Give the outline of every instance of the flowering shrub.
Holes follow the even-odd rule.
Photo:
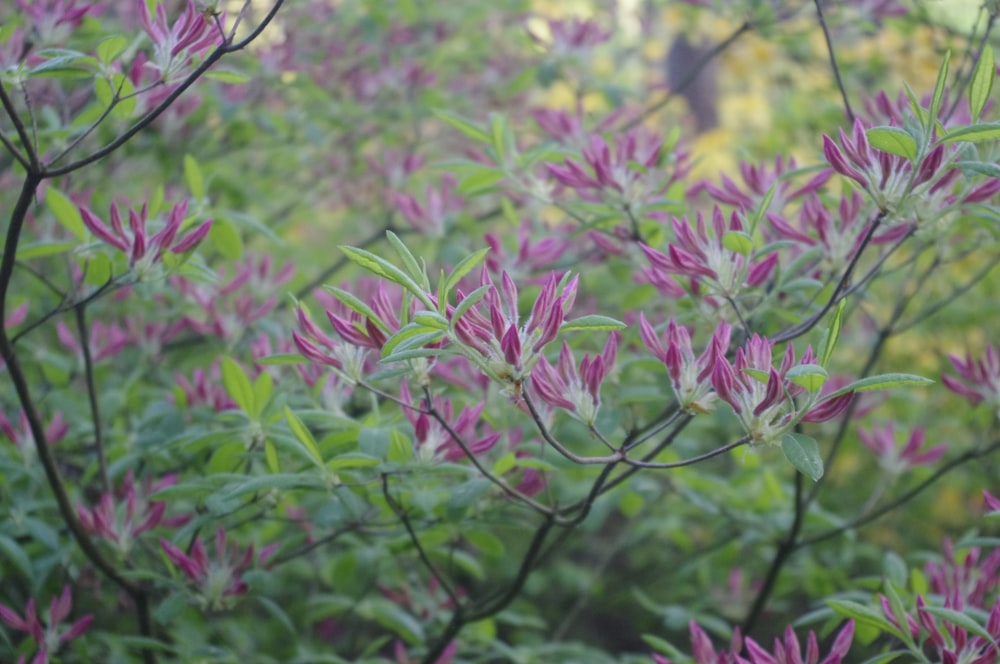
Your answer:
[[[908,661],[951,664],[1000,663],[1000,549],[997,544],[1000,381],[994,308],[1000,219],[991,6],[984,33],[941,28],[931,14],[897,2],[654,2],[555,16],[543,2],[443,3],[20,0],[0,12],[0,201],[3,211],[0,296],[0,662],[408,662],[545,661],[791,664]],[[768,129],[753,132],[754,100],[740,86],[758,75],[768,76]],[[897,34],[948,50],[895,54],[883,44]],[[666,84],[658,47],[683,33],[687,48],[671,49]],[[711,120],[686,116],[680,101],[711,105]]]

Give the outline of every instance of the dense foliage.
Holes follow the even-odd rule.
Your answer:
[[[885,662],[1000,663],[1000,481],[1000,303],[995,299],[1000,258],[1000,195],[992,33],[1000,8],[987,1],[972,29],[928,6],[892,0],[586,3],[365,1],[19,0],[0,9],[0,387],[0,662],[696,662],[700,664]]]

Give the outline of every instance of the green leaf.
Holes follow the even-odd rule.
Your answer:
[[[426,290],[429,289],[429,282],[425,270],[420,265],[414,256],[396,234],[387,229],[386,234],[387,240],[401,260],[408,274]]]
[[[492,286],[486,285],[478,288],[467,295],[462,301],[457,304],[452,316],[452,322],[459,320],[466,312],[477,304],[485,295]]]
[[[884,587],[886,597],[894,618],[897,625],[908,625],[907,612],[900,596],[891,580],[886,580]],[[912,647],[915,645],[912,635],[908,629],[900,629],[902,638],[907,645]]]
[[[897,650],[877,655],[867,660],[862,664],[887,664],[902,656],[907,655],[912,657],[912,653],[908,650]]]
[[[967,161],[960,161],[955,164],[967,178],[973,175],[982,175],[994,178],[1000,178],[1000,165],[989,162]]]
[[[819,360],[821,365],[826,367],[829,363],[840,337],[843,319],[843,313],[846,306],[847,299],[843,299],[838,303],[834,318],[830,327],[825,336]]]
[[[276,449],[273,442],[266,439],[264,447],[266,464],[271,473],[276,474],[280,472],[280,465]]]
[[[502,169],[496,167],[483,165],[475,169],[467,169],[466,172],[461,174],[457,188],[457,193],[468,196],[483,193],[504,179],[506,175]]]
[[[85,273],[85,282],[91,285],[102,286],[110,282],[113,272],[113,265],[111,260],[106,254],[96,254],[86,260],[84,265]]]
[[[896,373],[873,376],[861,379],[839,389],[824,398],[829,399],[853,391],[858,392],[885,389],[905,385],[927,385],[935,382],[930,379],[910,374]]]
[[[877,127],[867,130],[867,136],[870,144],[877,149],[911,160],[915,159],[917,152],[917,145],[913,137],[903,130],[897,127]]]
[[[403,287],[420,300],[428,310],[434,309],[434,304],[428,296],[413,279],[393,264],[378,256],[365,250],[348,246],[340,246],[341,250],[347,255],[348,259],[371,272]]]
[[[492,473],[497,476],[503,475],[515,467],[517,460],[514,453],[507,453],[496,460],[492,469]]]
[[[183,165],[184,179],[193,197],[197,200],[203,199],[205,195],[204,177],[200,166],[195,158],[191,154],[184,155]]]
[[[996,67],[993,50],[989,44],[985,44],[969,85],[969,100],[971,116],[974,121],[978,120],[990,96],[994,80]]]
[[[829,377],[827,372],[822,366],[814,364],[809,364],[805,365],[797,365],[790,368],[786,373],[786,378],[795,384],[811,392],[819,390]]]
[[[490,134],[469,120],[457,114],[441,109],[433,109],[433,113],[439,118],[458,130],[468,137],[480,142],[489,144],[492,140]]]
[[[327,468],[333,471],[355,468],[373,467],[378,465],[382,462],[377,458],[367,455],[359,453],[349,453],[337,456],[327,463]]]
[[[994,650],[996,649],[998,644],[991,634],[978,623],[970,617],[964,613],[948,608],[936,606],[926,606],[925,611],[964,629],[981,637],[989,642]]]
[[[323,460],[312,434],[309,430],[290,408],[287,405],[284,410],[286,420],[291,430],[295,436],[303,445],[317,464],[322,465]]]
[[[34,578],[30,559],[24,551],[16,541],[4,535],[0,535],[0,555],[7,559],[26,581]]]
[[[759,382],[765,384],[769,381],[769,372],[753,368],[747,367],[743,369],[744,373],[750,376]]]
[[[725,248],[736,253],[746,256],[752,252],[753,248],[753,242],[751,238],[747,233],[740,231],[728,231],[723,236],[722,243]]]
[[[382,331],[388,334],[393,332],[377,315],[369,306],[352,294],[342,289],[331,286],[326,286],[325,289],[332,294],[347,307],[353,311],[369,319]]]
[[[448,320],[443,316],[436,312],[428,311],[418,311],[413,316],[413,323],[429,328],[444,331],[448,330]]]
[[[224,219],[217,218],[213,222],[208,235],[210,241],[224,258],[233,261],[240,259],[243,251],[243,244],[241,235],[233,224]]]
[[[811,437],[795,433],[786,433],[782,439],[781,446],[785,457],[792,466],[815,481],[819,480],[824,474],[823,461],[816,441]]]
[[[216,80],[223,83],[230,84],[237,84],[244,83],[250,80],[249,76],[241,72],[229,70],[212,69],[204,74],[204,78],[209,79]]]
[[[947,78],[951,54],[950,50],[946,51],[939,71],[931,101],[928,120],[930,124],[937,120],[943,102],[944,94],[947,82]],[[932,125],[929,124],[925,127],[929,133]]]
[[[17,259],[21,261],[25,261],[36,258],[59,254],[73,249],[77,246],[76,243],[56,242],[34,242],[36,243],[23,244],[18,247],[17,254]]]
[[[105,39],[96,47],[96,54],[99,60],[105,64],[109,64],[126,49],[128,42],[124,36],[116,35]]]
[[[780,180],[775,180],[759,204],[749,224],[749,234],[752,235],[756,230],[760,222],[765,216],[770,207]]]
[[[442,336],[443,332],[436,327],[431,328],[415,323],[409,323],[387,339],[381,350],[382,358],[388,358],[398,346],[400,350],[407,350],[424,344],[428,342],[427,340]]]
[[[87,238],[87,231],[78,208],[71,200],[54,187],[46,188],[45,200],[46,204],[58,222],[74,235],[81,242]]]
[[[229,396],[243,412],[251,416],[256,411],[256,407],[253,387],[245,372],[235,361],[228,357],[224,357],[222,361],[222,377],[224,386]]]
[[[272,395],[273,387],[273,380],[269,373],[264,370],[258,377],[253,386],[254,400],[256,409],[252,416],[258,418],[269,401]]]
[[[575,319],[564,321],[560,328],[560,332],[584,330],[619,330],[627,327],[624,323],[609,317],[598,315],[586,315]]]
[[[448,276],[445,285],[445,296],[448,297],[452,291],[464,277],[481,264],[490,251],[490,248],[484,248],[464,258],[456,265]]]
[[[960,128],[953,131],[949,132],[940,138],[939,143],[949,143],[957,141],[976,143],[994,140],[1000,138],[1000,123],[995,122],[993,123],[983,123]]]
[[[881,612],[859,603],[847,600],[827,599],[826,604],[840,616],[853,619],[860,624],[870,626],[899,637],[900,632]]]
[[[397,429],[393,429],[390,433],[390,444],[387,456],[387,461],[395,463],[405,463],[411,460],[413,456],[413,444],[409,438]]]
[[[300,355],[292,353],[279,353],[256,359],[255,362],[260,365],[269,366],[285,365],[308,364],[309,362]]]
[[[110,114],[117,119],[128,119],[135,110],[136,102],[134,95],[134,87],[130,80],[122,74],[115,73],[109,78],[96,78],[94,83],[97,100],[106,108],[113,107]]]

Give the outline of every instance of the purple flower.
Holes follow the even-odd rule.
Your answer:
[[[73,623],[65,630],[58,629],[69,615],[72,608],[72,597],[70,587],[67,583],[60,596],[52,598],[50,606],[47,626],[43,626],[37,614],[34,599],[30,599],[25,609],[23,617],[5,605],[0,604],[0,619],[13,629],[30,634],[37,647],[36,653],[30,664],[48,664],[50,655],[56,654],[64,644],[79,637],[87,631],[93,619],[92,615],[85,616]]]
[[[455,194],[456,179],[451,174],[445,173],[440,189],[428,185],[425,189],[423,204],[415,196],[405,193],[396,194],[395,204],[406,220],[421,234],[429,237],[440,238],[445,237],[448,219],[462,209],[463,199]]]
[[[769,278],[777,262],[777,253],[773,252],[763,259],[753,262],[747,256],[725,247],[725,236],[729,233],[746,233],[739,213],[734,211],[727,222],[720,208],[715,205],[712,215],[711,230],[700,212],[694,226],[685,218],[672,217],[671,222],[674,232],[674,241],[668,245],[667,255],[645,245],[640,245],[654,271],[659,270],[670,275],[683,275],[705,285],[709,295],[733,296],[747,287],[761,286]]]
[[[409,408],[403,408],[404,415],[414,427],[417,455],[421,460],[428,461],[444,460],[454,462],[466,458],[465,452],[441,423],[424,411],[429,406],[424,398],[419,405],[420,410],[415,411]],[[473,406],[465,406],[456,419],[454,412],[454,407],[450,399],[435,397],[433,405],[436,410],[475,456],[487,453],[501,437],[500,433],[494,432],[487,427],[481,436],[476,430],[485,406],[485,400]],[[412,404],[412,398],[407,383],[403,382],[401,386],[400,398],[403,403]]]
[[[489,287],[481,301],[451,322],[454,332],[452,340],[463,354],[484,373],[505,386],[515,398],[519,398],[524,383],[540,360],[544,346],[555,339],[575,299],[578,276],[573,276],[563,286],[555,273],[549,274],[532,308],[528,319],[522,323],[518,308],[518,290],[508,272],[502,272],[500,287],[493,282],[484,266],[480,280],[481,287]],[[459,290],[458,295],[459,305],[466,295]]]
[[[946,375],[942,376],[942,382],[952,391],[967,398],[974,405],[984,402],[1000,416],[1000,350],[992,345],[987,345],[982,357],[976,362],[969,353],[964,360],[952,355],[949,359],[962,380]]]
[[[745,646],[748,653],[750,664],[841,664],[850,648],[854,633],[854,620],[849,620],[838,634],[827,656],[821,660],[816,634],[810,630],[804,657],[798,639],[791,625],[787,627],[783,639],[774,639],[773,654],[767,652],[750,637],[745,638]]]
[[[996,497],[989,492],[984,490],[983,493],[984,503],[986,508],[990,514],[996,514],[1000,513],[1000,498]]]
[[[547,21],[550,36],[548,40],[528,29],[527,31],[532,40],[541,45],[550,47],[555,54],[568,54],[587,49],[605,42],[610,38],[611,32],[600,27],[595,21],[574,17],[567,20],[559,20],[551,19]]]
[[[621,341],[621,333],[612,332],[601,354],[592,357],[588,353],[583,356],[578,369],[574,363],[573,353],[568,344],[564,341],[557,364],[554,368],[543,356],[532,375],[532,385],[544,401],[552,406],[565,409],[582,422],[590,426],[594,425],[600,404],[600,386],[613,367],[617,354],[617,348]]]
[[[86,531],[111,541],[122,560],[129,555],[138,536],[147,531],[160,526],[177,527],[187,522],[191,517],[187,515],[165,518],[167,503],[162,501],[149,501],[148,496],[175,483],[177,478],[170,474],[154,484],[148,480],[144,485],[142,495],[137,494],[133,472],[130,468],[117,494],[107,493],[103,494],[97,506],[90,511],[81,504],[77,506],[78,516]]]
[[[744,347],[737,350],[735,360],[732,364],[720,353],[716,357],[711,380],[718,397],[730,405],[743,425],[744,429],[754,442],[774,443],[796,422],[822,422],[839,416],[847,409],[854,395],[851,391],[830,399],[815,392],[809,393],[786,377],[792,367],[813,365],[815,359],[810,346],[799,361],[795,360],[794,348],[788,344],[779,368],[772,367],[772,355],[773,343],[755,334]],[[804,404],[798,404],[795,398],[803,398]]]
[[[667,367],[672,388],[680,406],[691,413],[706,413],[711,411],[716,399],[711,380],[716,358],[725,355],[729,347],[731,331],[731,326],[723,322],[716,328],[708,345],[699,357],[695,358],[689,329],[677,324],[673,317],[669,321],[665,335],[660,337],[644,315],[640,312],[640,335],[646,347]]]
[[[99,320],[94,320],[88,335],[88,346],[92,361],[96,362],[114,356],[127,346],[129,341],[128,335],[124,329],[116,323],[106,324]],[[78,338],[63,321],[57,321],[57,336],[60,342],[65,348],[74,352],[79,358],[83,358],[83,349]]]
[[[139,281],[158,277],[159,273],[154,269],[162,265],[162,254],[168,250],[175,254],[183,254],[194,249],[208,233],[212,224],[212,219],[207,220],[181,239],[177,238],[187,211],[187,200],[172,208],[163,227],[150,237],[147,232],[148,220],[147,205],[143,205],[140,211],[129,210],[128,231],[124,226],[116,204],[110,207],[110,229],[86,207],[79,207],[84,225],[100,240],[129,255],[129,265]]]
[[[941,458],[947,449],[943,444],[924,450],[925,432],[923,427],[914,428],[903,448],[897,445],[894,427],[891,423],[881,427],[873,425],[870,432],[861,427],[857,432],[862,443],[876,455],[880,467],[892,476],[897,476],[916,466],[933,464]]]
[[[720,203],[731,205],[745,212],[755,210],[773,186],[774,192],[768,211],[779,213],[790,202],[810,194],[814,195],[829,179],[834,172],[829,169],[824,169],[810,179],[806,184],[794,189],[792,181],[780,179],[784,174],[795,170],[797,166],[794,158],[788,158],[787,165],[782,156],[778,156],[771,171],[766,164],[752,165],[743,160],[740,165],[740,170],[743,181],[742,187],[725,174],[721,175],[722,185],[718,186],[708,181],[704,181],[694,186],[690,193],[695,194],[701,191],[707,192],[712,198]]]
[[[166,11],[166,3],[160,2],[156,4],[155,17],[151,15],[146,0],[134,0],[142,27],[153,43],[153,56],[148,66],[156,71],[161,81],[168,84],[176,83],[183,79],[194,59],[201,56],[211,49],[222,44],[225,37],[221,30],[225,20],[225,14],[212,15],[198,11],[193,0],[189,0],[177,20],[171,26]]]
[[[967,629],[944,619],[939,623],[933,614],[927,610],[927,603],[921,594],[916,597],[916,620],[911,614],[906,614],[906,628],[899,625],[888,599],[879,594],[881,607],[887,619],[898,628],[908,630],[922,652],[933,653],[934,660],[947,664],[994,664],[1000,657],[1000,648],[995,644],[1000,637],[1000,598],[998,598],[988,616],[984,631],[989,635],[992,641],[978,634],[971,637]],[[952,605],[946,602],[945,607],[960,612],[963,607]]]
[[[25,14],[40,44],[47,45],[62,46],[69,37],[72,30],[80,26],[86,14],[97,15],[105,9],[106,3],[82,3],[78,4],[77,0],[16,0],[16,4]]]
[[[235,603],[235,597],[247,593],[248,587],[241,575],[254,564],[263,564],[273,553],[279,545],[275,544],[263,548],[255,562],[253,545],[249,545],[241,554],[237,544],[227,547],[227,538],[225,530],[220,527],[215,536],[215,559],[209,559],[204,542],[199,537],[191,547],[189,555],[162,537],[159,542],[165,554],[188,578],[194,587],[196,603],[204,610],[221,610],[231,608]]]
[[[953,607],[970,607],[985,610],[986,600],[992,591],[1000,585],[1000,547],[983,558],[980,547],[970,547],[961,558],[957,556],[950,538],[944,541],[944,555],[941,563],[932,560],[927,563],[926,570],[930,588],[933,592],[943,597],[947,605]]]

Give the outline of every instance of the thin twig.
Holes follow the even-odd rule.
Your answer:
[[[93,368],[93,359],[90,347],[90,340],[86,322],[85,305],[80,305],[75,308],[77,328],[84,365],[84,372],[93,429],[94,441],[98,462],[99,472],[105,493],[110,495],[113,490],[108,469],[104,443],[102,423]]]
[[[855,115],[852,109],[836,58],[832,38],[822,10],[821,0],[814,0],[818,20],[824,36],[829,56],[831,66],[837,85],[842,97],[846,116],[850,124],[853,125],[855,121]]]

